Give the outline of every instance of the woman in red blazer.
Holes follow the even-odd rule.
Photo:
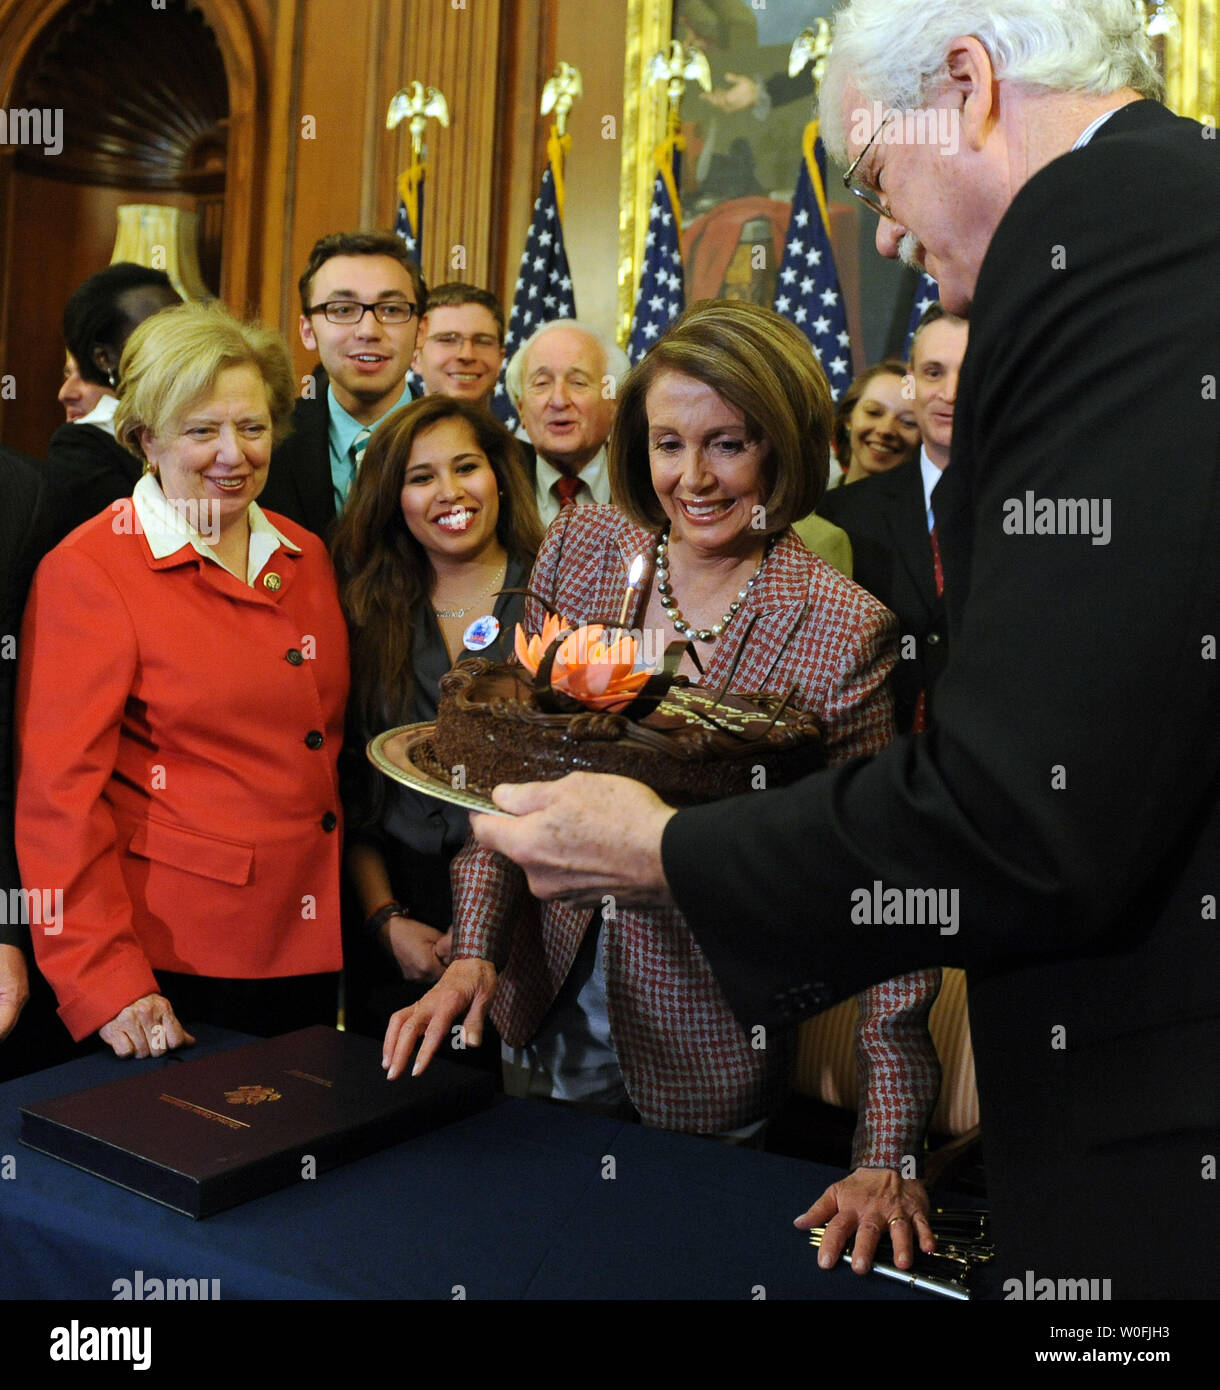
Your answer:
[[[335,973],[340,968],[339,895],[341,812],[336,771],[348,682],[347,641],[329,561],[318,539],[255,505],[266,479],[273,438],[285,428],[294,396],[291,366],[279,335],[237,322],[221,309],[184,305],[153,316],[134,333],[124,353],[116,436],[146,462],[134,494],[82,525],[46,557],[34,580],[23,629],[17,700],[17,846],[23,885],[56,909],[32,930],[38,962],[57,993],[60,1017],[77,1041],[96,1031],[120,1055],[153,1056],[191,1040],[180,1019],[207,1021],[266,1035],[335,1017]]]

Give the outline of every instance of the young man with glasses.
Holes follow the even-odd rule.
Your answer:
[[[450,282],[433,288],[429,295],[427,313],[421,324],[413,368],[423,382],[425,394],[440,394],[467,399],[489,407],[504,359],[505,314],[499,300],[489,291],[461,282]]]
[[[299,282],[302,310],[298,326],[303,344],[321,358],[308,389],[294,409],[292,434],[276,448],[261,502],[327,539],[343,506],[372,429],[390,413],[413,398],[405,378],[413,356],[421,316],[426,306],[426,289],[421,272],[398,237],[389,231],[334,233],[316,242]]]

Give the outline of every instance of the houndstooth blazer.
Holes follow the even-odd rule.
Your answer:
[[[610,1023],[627,1091],[645,1122],[670,1129],[707,1134],[742,1126],[774,1113],[787,1087],[792,1037],[744,1030],[734,1018],[698,946],[678,912],[621,910],[604,922],[606,991]],[[884,607],[808,550],[790,531],[778,541],[736,620],[737,632],[759,615],[731,686],[738,691],[785,691],[796,681],[795,700],[822,721],[831,764],[882,749],[894,732],[887,677],[896,659],[895,621]],[[535,1034],[570,970],[593,913],[533,899],[517,866],[470,841],[453,862],[454,956],[490,958],[501,975],[491,1014],[502,1037],[516,1047]],[[918,1153],[939,1086],[939,1067],[925,1021],[939,987],[940,971],[917,972],[872,988],[861,995],[860,1056],[863,1101],[854,1162],[896,1167],[904,1153]],[[573,624],[618,616],[630,563],[637,554],[654,557],[656,538],[607,505],[564,508],[545,537],[529,586]],[[731,639],[715,646],[703,682],[713,688],[722,684],[737,645]],[[532,598],[527,604],[526,630],[539,632],[545,612]],[[647,586],[640,586],[629,622],[641,620]]]

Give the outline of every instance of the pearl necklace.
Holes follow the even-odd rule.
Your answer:
[[[439,618],[445,619],[462,618],[486,595],[495,588],[501,586],[506,575],[507,563],[497,570],[490,583],[478,593],[466,601],[465,606],[459,608],[445,609],[436,606],[435,601],[432,604],[435,615]]]
[[[705,642],[718,639],[739,611],[742,603],[756,584],[775,542],[775,537],[768,538],[763,555],[754,573],[740,590],[721,619],[710,628],[695,629],[683,616],[669,582],[668,555],[669,526],[658,537],[655,554],[655,576],[659,598],[667,618],[678,633]]]

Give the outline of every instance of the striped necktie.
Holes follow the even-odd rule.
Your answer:
[[[348,457],[351,467],[343,489],[343,500],[346,501],[360,466],[372,432],[368,427],[359,430],[353,439],[348,451]]]

